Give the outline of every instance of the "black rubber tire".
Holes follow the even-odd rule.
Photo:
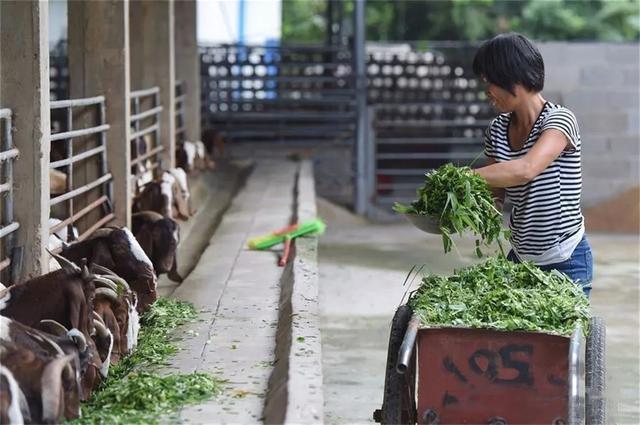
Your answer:
[[[389,340],[385,379],[383,403],[381,415],[381,424],[399,424],[408,423],[407,416],[414,417],[413,412],[405,412],[403,408],[407,401],[402,398],[407,396],[408,384],[406,375],[402,375],[397,372],[396,367],[399,349],[401,345],[410,319],[412,315],[412,311],[409,306],[403,305],[398,308],[395,313],[392,321]]]
[[[603,319],[599,317],[592,317],[590,324],[590,331],[586,341],[585,366],[585,413],[586,425],[606,425],[606,399],[605,395],[606,385],[606,358],[605,354],[606,340],[606,327]]]

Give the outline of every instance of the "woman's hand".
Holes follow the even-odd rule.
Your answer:
[[[473,170],[485,179],[491,187],[498,188],[504,188],[522,185],[527,183],[535,178],[551,164],[555,160],[556,160],[569,144],[567,137],[561,131],[554,129],[549,129],[544,131],[534,145],[524,157],[517,159],[500,163],[496,162],[487,166]]]

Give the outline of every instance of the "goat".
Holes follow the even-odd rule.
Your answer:
[[[10,370],[0,364],[0,424],[16,424],[21,425],[27,422],[31,422],[30,413],[28,405],[25,396],[16,380]]]
[[[27,326],[6,317],[0,316],[0,327],[3,331],[0,340],[0,357],[3,363],[15,376],[21,387],[28,387],[28,394],[32,401],[28,404],[32,406],[39,391],[42,399],[42,421],[55,423],[62,414],[68,419],[76,419],[80,413],[80,400],[84,399],[81,383],[81,377],[86,371],[91,355],[84,337],[76,328],[60,336],[55,336]],[[30,357],[29,367],[20,361]],[[41,370],[41,376],[31,370],[23,370],[24,368]],[[38,412],[37,408],[29,407],[31,413]],[[42,384],[41,388],[33,387],[38,381]],[[60,391],[61,378],[63,391]]]
[[[136,293],[138,302],[137,308],[140,313],[144,312],[157,298],[157,278],[154,272],[152,263],[128,228],[107,227],[98,230],[88,239],[71,244],[63,249],[61,255],[69,260],[77,262],[85,258],[91,263],[105,267],[124,279]]]
[[[134,235],[147,255],[151,260],[155,271],[157,275],[168,273],[169,278],[177,282],[182,282],[182,279],[178,273],[177,268],[177,249],[180,238],[179,227],[175,221],[160,214],[152,211],[145,211],[132,214],[132,229]]]
[[[186,176],[183,170],[179,169],[163,172],[161,179],[152,182],[145,185],[141,193],[134,198],[133,203],[133,212],[150,211],[154,211],[166,217],[187,220],[191,214],[189,206],[189,198],[190,196]]]

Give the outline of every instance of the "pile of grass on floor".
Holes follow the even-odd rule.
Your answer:
[[[207,400],[221,392],[221,381],[209,375],[200,373],[161,375],[148,369],[165,364],[169,357],[177,351],[178,347],[171,338],[171,332],[179,326],[196,319],[198,313],[191,304],[161,297],[141,318],[141,329],[137,346],[133,352],[110,369],[109,376],[94,394],[90,401],[82,407],[82,418],[73,422],[81,424],[157,424],[161,417],[172,414],[182,406]]]
[[[455,326],[515,331],[537,331],[568,336],[572,334],[578,323],[587,334],[590,315],[589,303],[582,290],[565,275],[556,271],[544,272],[531,263],[513,263],[502,256],[488,259],[485,263],[458,270],[451,276],[447,277],[434,275],[423,278],[422,284],[411,296],[409,304],[425,326]]]

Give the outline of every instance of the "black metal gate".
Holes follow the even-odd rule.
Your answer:
[[[351,143],[355,133],[355,83],[351,53],[347,48],[315,46],[266,46],[220,45],[221,46],[201,46],[201,72],[203,120],[203,128],[213,127],[220,131],[229,139],[236,141],[272,141],[319,142],[328,140]]]

